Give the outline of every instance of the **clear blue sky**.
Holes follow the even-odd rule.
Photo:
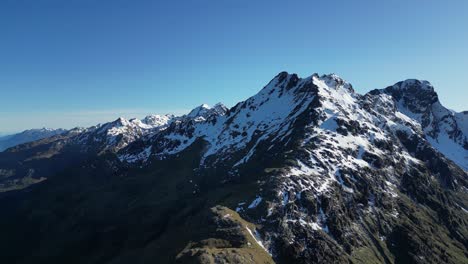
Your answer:
[[[149,113],[182,113],[202,103],[213,104],[220,101],[229,106],[254,94],[280,71],[297,72],[301,77],[315,73],[336,73],[349,81],[362,93],[374,88],[381,88],[407,78],[427,79],[434,84],[444,105],[457,111],[468,110],[468,1],[403,0],[395,1],[356,0],[330,1],[298,1],[204,0],[191,1],[81,0],[1,0],[0,5],[0,132],[10,132],[35,127],[61,127],[86,126],[120,117],[141,117]]]

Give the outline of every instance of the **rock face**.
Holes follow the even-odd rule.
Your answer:
[[[407,80],[381,90],[375,90],[363,95],[356,93],[351,85],[336,75],[313,75],[304,79],[282,71],[257,94],[229,109],[220,104],[210,107],[203,104],[184,116],[150,116],[141,121],[120,119],[110,123],[86,129],[70,131],[64,134],[0,152],[0,182],[5,192],[0,196],[0,209],[7,214],[0,219],[0,250],[4,250],[2,261],[22,263],[104,263],[299,263],[465,263],[467,258],[468,153],[466,112],[456,113],[442,107],[432,86],[427,81]],[[19,238],[29,237],[26,243]]]
[[[427,140],[440,152],[456,163],[465,170],[468,170],[468,156],[467,152],[468,148],[467,134],[468,136],[467,117],[467,112],[456,113],[447,109],[440,104],[438,97],[431,84],[426,81],[410,80],[403,81],[380,91],[373,91],[370,93],[385,93],[391,95],[394,100],[399,111],[417,122],[421,127]]]

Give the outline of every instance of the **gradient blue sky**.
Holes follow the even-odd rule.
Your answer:
[[[468,110],[468,30],[468,1],[403,0],[395,1],[356,0],[330,1],[295,1],[209,0],[187,1],[85,0],[1,0],[0,6],[0,132],[12,132],[35,127],[61,127],[86,126],[115,119],[119,116],[141,117],[149,113],[183,113],[202,103],[213,104],[220,101],[229,106],[254,94],[279,72],[284,70],[306,76],[316,72],[321,74],[334,72],[351,82],[359,93],[386,86],[407,78],[427,79],[433,83],[444,105],[457,111]]]

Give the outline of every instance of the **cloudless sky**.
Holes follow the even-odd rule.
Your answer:
[[[305,78],[313,73],[335,73],[352,83],[358,92],[363,93],[375,88],[383,88],[403,79],[414,78],[429,80],[435,87],[443,105],[457,111],[468,110],[468,0],[404,0],[386,1],[364,0],[321,1],[185,0],[161,1],[129,0],[1,0],[0,5],[0,132],[12,132],[35,127],[62,127],[87,126],[112,120],[120,116],[140,118],[150,113],[183,113],[202,103],[214,104],[220,101],[230,106],[253,95],[280,71],[294,72]]]

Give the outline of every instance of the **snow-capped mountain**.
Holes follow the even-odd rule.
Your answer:
[[[143,123],[150,126],[156,127],[160,127],[166,125],[171,119],[175,117],[174,115],[149,115],[142,119],[142,124]]]
[[[59,134],[63,133],[67,130],[61,129],[57,129],[44,128],[40,129],[30,129],[16,134],[0,137],[0,152],[10,147],[25,143],[30,142],[49,137]]]
[[[1,233],[18,232],[27,235],[21,226],[36,226],[40,232],[32,236],[30,245],[0,239],[0,248],[9,249],[13,257],[4,259],[14,261],[26,249],[41,253],[52,247],[60,257],[48,256],[44,260],[66,260],[69,255],[82,255],[84,263],[105,259],[109,264],[137,259],[143,262],[178,263],[274,263],[462,263],[466,260],[468,229],[468,167],[467,114],[450,111],[441,105],[432,85],[425,81],[409,80],[361,95],[346,81],[334,74],[302,78],[282,71],[255,95],[229,109],[220,103],[214,106],[200,105],[184,116],[149,116],[142,120],[121,118],[112,122],[85,129],[75,130],[0,153],[0,183],[4,191],[32,187],[3,198],[11,209],[20,201],[28,201],[10,213],[12,219],[25,219],[24,223],[0,222]],[[69,235],[64,242],[53,238],[65,233]],[[94,247],[83,247],[93,242]]]
[[[156,115],[146,116],[143,120],[136,119],[136,118],[128,120],[122,117],[112,122],[107,123],[86,129],[84,133],[80,133],[75,140],[79,144],[86,146],[92,146],[94,147],[99,146],[99,151],[105,151],[109,150],[113,151],[117,151],[125,147],[137,139],[164,129],[174,117],[169,115],[163,116]]]
[[[205,105],[197,107],[162,133],[154,135],[147,144],[151,146],[152,142],[163,145],[154,147],[153,155],[161,157],[167,154],[174,154],[191,145],[198,137],[208,141],[210,145],[204,156],[208,157],[216,153],[218,157],[230,157],[218,154],[244,148],[251,143],[248,154],[238,161],[239,164],[246,161],[255,151],[255,146],[260,142],[270,138],[271,148],[275,145],[276,141],[287,136],[294,131],[292,124],[310,105],[318,95],[321,106],[314,108],[322,110],[317,114],[326,121],[316,120],[320,124],[318,129],[345,131],[347,127],[362,126],[371,131],[361,137],[367,141],[371,139],[387,139],[397,131],[409,130],[411,133],[423,135],[431,145],[462,168],[468,171],[468,149],[466,113],[456,113],[447,109],[441,105],[433,88],[427,81],[408,80],[382,90],[374,90],[364,96],[355,93],[350,84],[333,74],[320,77],[316,75],[300,80],[296,75],[286,75],[282,73],[256,95],[228,110],[223,106],[219,105],[221,112]],[[363,107],[373,103],[377,109]],[[133,163],[139,159],[131,159]],[[339,135],[333,135],[336,140]]]
[[[432,85],[428,81],[411,80],[407,80],[378,91],[373,91],[373,93],[385,93],[391,95],[399,112],[415,121],[416,125],[420,125],[427,140],[440,152],[463,168],[464,170],[468,170],[468,125],[466,112],[457,113],[442,106]]]

